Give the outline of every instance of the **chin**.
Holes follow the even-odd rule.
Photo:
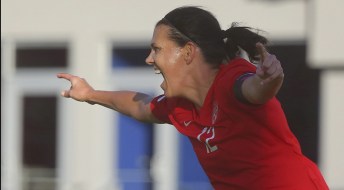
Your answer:
[[[167,98],[170,98],[183,97],[179,95],[166,92],[164,92],[164,96]]]
[[[172,94],[164,90],[164,96],[168,98],[170,98],[174,97]]]
[[[164,91],[164,96],[168,98],[171,98],[174,97],[169,94],[165,92]]]

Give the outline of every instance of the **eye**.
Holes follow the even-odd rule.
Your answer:
[[[151,48],[154,52],[157,52],[161,50],[162,49],[154,45],[152,45]]]
[[[154,47],[153,50],[155,53],[158,53],[161,49],[162,48]]]

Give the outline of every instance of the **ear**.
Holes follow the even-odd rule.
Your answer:
[[[196,50],[197,47],[191,42],[187,42],[183,49],[183,53],[184,59],[186,63],[186,64],[190,64],[193,60],[195,56]]]

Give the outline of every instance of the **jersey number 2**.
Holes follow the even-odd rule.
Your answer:
[[[199,141],[204,143],[206,147],[207,153],[210,153],[215,151],[219,148],[216,145],[212,146],[209,144],[209,141],[215,138],[215,131],[214,127],[205,127],[205,129],[204,127],[202,131],[197,137],[197,138]]]

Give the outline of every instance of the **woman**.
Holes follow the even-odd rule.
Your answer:
[[[329,189],[316,165],[304,156],[301,152],[299,143],[288,127],[287,121],[279,102],[275,97],[281,87],[284,76],[281,65],[274,55],[268,53],[264,46],[267,42],[266,38],[255,33],[250,28],[234,26],[225,31],[221,30],[220,26],[216,18],[209,12],[197,7],[181,7],[172,11],[156,24],[151,43],[151,51],[145,62],[153,66],[155,71],[164,77],[161,87],[165,94],[156,97],[152,97],[143,93],[127,91],[117,91],[113,92],[94,90],[84,79],[68,74],[57,74],[59,78],[68,79],[71,83],[71,89],[62,92],[62,96],[77,100],[105,106],[144,122],[161,123],[169,123],[173,125],[183,134],[189,137],[200,163],[215,189]],[[248,61],[242,58],[243,53],[247,55]],[[258,61],[257,67],[250,63]]]

